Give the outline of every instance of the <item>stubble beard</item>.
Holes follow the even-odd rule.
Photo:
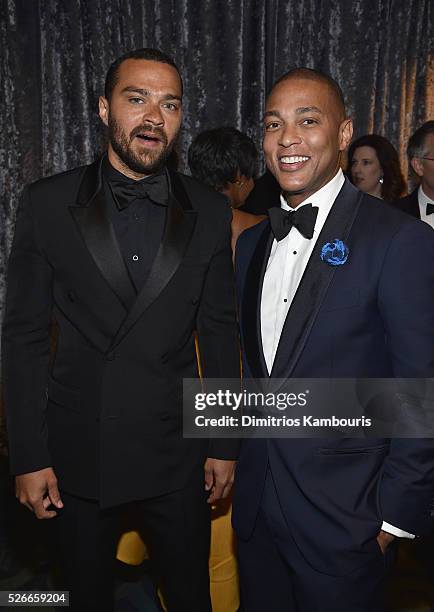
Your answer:
[[[165,133],[161,128],[153,128],[150,126],[139,126],[132,131],[129,138],[114,117],[109,117],[108,126],[108,130],[109,140],[112,148],[120,160],[128,169],[137,174],[150,175],[157,173],[165,166],[176,142],[179,131],[170,143]],[[158,151],[147,151],[140,155],[136,154],[133,150],[131,146],[136,134],[144,129],[152,132],[163,142],[163,147]]]

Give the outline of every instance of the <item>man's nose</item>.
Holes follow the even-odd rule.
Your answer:
[[[287,148],[294,144],[299,144],[303,141],[295,126],[286,125],[282,131],[280,140],[279,144],[284,147]]]
[[[161,109],[159,104],[148,104],[144,110],[143,115],[143,123],[149,123],[156,127],[160,127],[164,126],[164,118],[162,114]]]

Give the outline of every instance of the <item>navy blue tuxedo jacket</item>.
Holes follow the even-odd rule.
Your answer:
[[[434,231],[427,225],[358,190],[347,181],[337,197],[317,242],[286,319],[271,374],[275,378],[319,378],[434,377]],[[285,517],[299,551],[315,569],[335,576],[349,573],[380,551],[376,539],[383,520],[406,531],[419,535],[429,530],[434,478],[434,439],[319,439],[244,439],[236,475],[233,523],[239,538],[248,539],[253,530],[268,464],[271,469]],[[245,377],[267,377],[260,332],[260,305],[264,273],[274,238],[267,220],[243,232],[238,241],[236,257],[237,282]],[[342,239],[349,248],[349,258],[344,265],[330,266],[320,259],[322,245],[336,238]]]

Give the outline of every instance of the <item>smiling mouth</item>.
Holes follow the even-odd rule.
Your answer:
[[[278,161],[281,169],[294,171],[299,169],[303,167],[311,158],[309,156],[295,155],[282,155],[278,157]]]

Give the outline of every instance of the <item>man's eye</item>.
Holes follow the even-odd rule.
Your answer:
[[[304,125],[313,125],[318,123],[315,119],[307,118],[308,119],[304,119],[303,122]]]
[[[265,130],[271,130],[275,129],[279,127],[279,123],[277,122],[272,122],[265,124]]]
[[[133,104],[143,104],[143,100],[142,99],[137,97],[132,97],[134,98],[129,98],[129,102]]]
[[[168,109],[173,111],[174,110],[178,110],[178,108],[176,104],[172,103],[165,103],[163,106]]]

